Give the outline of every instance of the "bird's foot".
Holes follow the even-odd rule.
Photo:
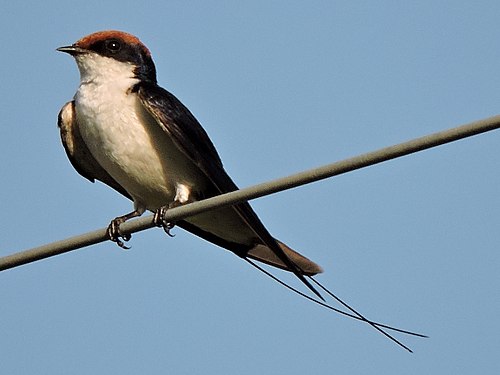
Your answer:
[[[163,206],[157,209],[154,214],[153,219],[153,223],[158,227],[164,228],[163,229],[167,235],[171,237],[175,237],[175,234],[172,234],[171,231],[175,226],[175,223],[167,222],[165,218],[166,213],[170,208],[174,207],[174,203],[168,206]]]
[[[126,246],[124,242],[128,242],[131,238],[131,234],[123,234],[120,230],[120,225],[130,219],[135,217],[140,216],[140,212],[136,210],[128,214],[121,216],[117,217],[111,221],[107,228],[107,234],[110,240],[116,243],[120,248],[125,249],[130,249],[130,247]]]
[[[128,241],[132,238],[130,234],[122,234],[119,228],[120,224],[126,221],[123,217],[118,217],[113,219],[109,225],[107,229],[107,234],[110,240],[114,242],[123,249],[131,249],[127,246],[123,243]]]

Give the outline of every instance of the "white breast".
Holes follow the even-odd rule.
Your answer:
[[[189,193],[192,188],[199,188],[205,179],[192,164],[177,148],[157,123],[145,110],[136,94],[128,91],[138,80],[130,77],[125,80],[103,80],[96,79],[84,80],[82,74],[82,81],[75,97],[76,115],[82,137],[94,157],[113,178],[133,197],[136,209],[142,210],[146,209],[154,210],[160,206],[171,203],[176,196],[184,200],[189,199]]]

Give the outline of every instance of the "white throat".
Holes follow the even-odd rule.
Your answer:
[[[121,87],[127,89],[139,81],[134,72],[135,68],[131,63],[118,61],[112,58],[102,56],[95,53],[87,53],[74,56],[80,72],[80,84],[90,84],[109,85]]]

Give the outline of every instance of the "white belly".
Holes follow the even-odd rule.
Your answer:
[[[146,111],[135,93],[126,94],[122,91],[113,94],[109,92],[104,96],[91,85],[81,86],[75,98],[77,119],[83,139],[94,157],[109,174],[133,197],[136,208],[153,210],[170,203],[181,194],[181,200],[188,200],[191,189],[200,190],[206,179],[179,150],[155,121]]]

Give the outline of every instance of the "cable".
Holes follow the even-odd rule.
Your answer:
[[[215,208],[228,206],[317,181],[396,158],[482,133],[500,128],[500,115],[425,136],[350,158],[334,163],[243,189],[171,209],[166,213],[164,219],[169,222],[174,222]],[[105,228],[10,255],[0,258],[0,271],[15,267],[108,240]],[[130,234],[150,228],[154,226],[152,219],[153,215],[150,215],[123,223],[120,227],[120,231],[124,234]]]

